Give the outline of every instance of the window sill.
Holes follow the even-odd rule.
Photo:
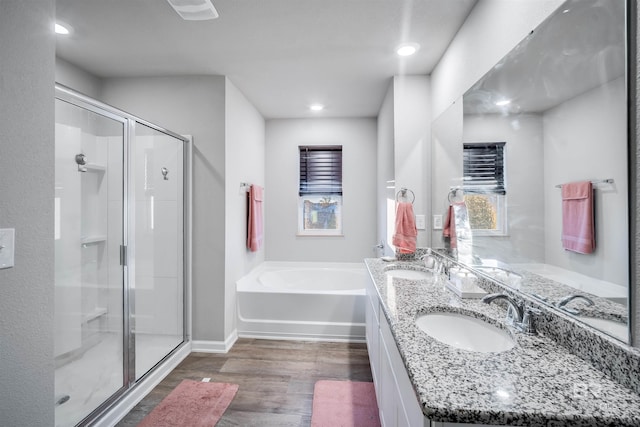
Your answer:
[[[296,233],[296,236],[299,237],[344,237],[344,234],[314,234],[308,233],[310,234],[304,233]]]

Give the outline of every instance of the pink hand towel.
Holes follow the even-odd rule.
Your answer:
[[[449,245],[450,249],[457,249],[457,238],[455,224],[455,218],[454,209],[453,205],[450,205],[447,211],[447,214],[443,230],[443,237],[449,238]]]
[[[562,242],[563,248],[567,250],[585,254],[591,254],[595,249],[595,236],[593,211],[594,207],[593,202],[593,187],[590,181],[579,182],[563,184],[561,188],[562,196]]]
[[[415,223],[415,219],[412,202],[401,202],[397,204],[396,211],[395,232],[392,238],[392,242],[399,252],[404,254],[413,253],[416,251],[417,229]]]
[[[247,248],[254,252],[258,251],[263,242],[263,216],[262,212],[263,188],[257,185],[251,185],[249,193],[249,208],[247,230]]]

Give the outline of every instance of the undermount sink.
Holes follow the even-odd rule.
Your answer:
[[[509,332],[477,318],[463,314],[450,312],[434,312],[419,316],[416,320],[416,325],[425,333],[438,341],[456,348],[471,351],[485,353],[509,351],[515,346],[515,342]]]
[[[385,275],[395,278],[405,279],[412,280],[422,280],[429,279],[433,277],[433,273],[428,271],[424,271],[405,269],[392,269],[385,271]]]

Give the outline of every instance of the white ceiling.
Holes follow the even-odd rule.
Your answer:
[[[134,76],[225,75],[235,84],[266,118],[329,117],[376,117],[392,75],[429,75],[477,0],[212,0],[221,17],[207,21],[183,21],[165,0],[56,0],[57,18],[73,27],[73,33],[67,37],[58,36],[57,55],[101,78]],[[421,47],[416,55],[402,59],[395,54],[395,47],[404,42],[418,43]],[[314,102],[325,103],[326,109],[319,113],[308,112],[308,105]]]

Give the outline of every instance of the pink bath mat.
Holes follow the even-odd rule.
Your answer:
[[[235,396],[239,386],[235,384],[202,382],[190,380],[184,380],[139,423],[137,427],[175,427],[179,426],[202,427],[212,427],[217,423]]]
[[[326,380],[316,382],[314,390],[311,427],[376,427],[381,425],[379,417],[374,386],[372,382],[331,381]]]

